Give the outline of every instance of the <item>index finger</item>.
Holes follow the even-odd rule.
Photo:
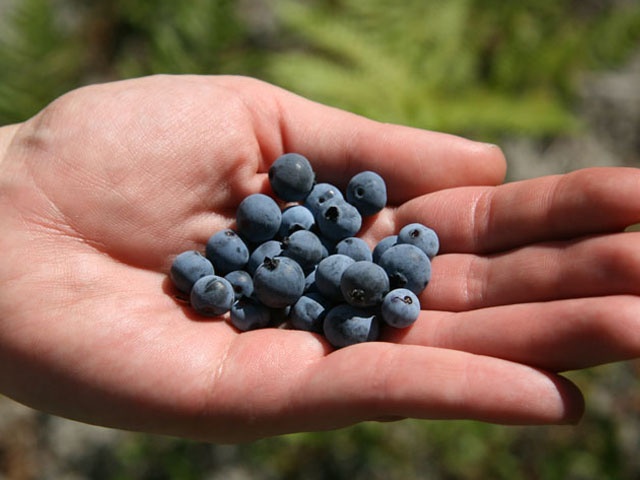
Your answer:
[[[381,123],[352,113],[311,101],[280,88],[247,79],[247,83],[242,92],[250,95],[254,104],[256,97],[267,102],[275,99],[276,123],[269,114],[260,119],[270,123],[269,128],[279,129],[280,144],[270,144],[262,153],[266,158],[262,167],[265,172],[273,161],[283,152],[298,152],[308,157],[316,170],[318,181],[333,183],[342,188],[354,174],[364,170],[374,170],[387,181],[389,203],[395,206],[409,199],[436,190],[463,185],[497,185],[505,179],[506,163],[502,151],[495,145],[477,142],[457,136],[404,126]],[[273,96],[265,96],[264,87],[273,89]]]
[[[439,234],[444,252],[486,253],[497,252],[529,244],[547,241],[564,240],[595,234],[619,232],[640,220],[640,204],[637,200],[640,183],[640,169],[619,167],[588,168],[562,175],[550,176],[510,183],[496,187],[472,187],[440,192],[414,199],[395,212],[391,224],[402,225],[413,222],[421,222],[434,227]]]

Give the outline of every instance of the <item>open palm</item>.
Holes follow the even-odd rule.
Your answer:
[[[504,177],[504,160],[499,149],[452,136],[378,123],[309,101],[257,80],[235,77],[162,76],[87,87],[62,97],[26,123],[4,129],[6,147],[0,168],[0,391],[35,408],[89,423],[217,441],[237,441],[296,431],[331,429],[370,419],[421,418],[467,418],[506,423],[548,423],[577,421],[583,409],[579,390],[556,372],[636,357],[640,352],[638,325],[639,257],[633,247],[637,233],[621,233],[627,225],[640,221],[639,173],[629,169],[596,169],[495,187]],[[343,186],[353,174],[365,169],[377,170],[388,183],[390,206],[365,226],[363,236],[371,244],[414,220],[428,224],[440,233],[443,253],[434,260],[433,281],[422,297],[424,312],[413,328],[386,333],[384,340],[333,351],[319,335],[272,328],[239,334],[225,319],[200,319],[173,297],[166,273],[177,252],[202,248],[210,234],[233,225],[236,206],[247,194],[270,191],[266,171],[277,155],[295,150],[309,157],[320,180]]]

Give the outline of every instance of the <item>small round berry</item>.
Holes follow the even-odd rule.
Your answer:
[[[268,240],[255,248],[251,254],[248,262],[246,266],[246,269],[249,274],[254,275],[255,271],[263,262],[266,257],[273,258],[281,255],[282,251],[282,243],[277,240]]]
[[[271,319],[271,312],[267,307],[249,298],[242,298],[234,303],[230,311],[230,320],[231,324],[241,331],[247,331],[269,327]]]
[[[410,290],[403,288],[399,288],[390,291],[384,298],[381,307],[381,316],[384,322],[393,327],[398,328],[405,328],[413,324],[417,319],[420,313],[421,307],[418,297]]]
[[[434,230],[420,223],[412,223],[403,227],[398,234],[398,243],[403,243],[415,245],[423,251],[430,259],[437,255],[439,248],[439,240],[438,236]]]
[[[293,205],[282,211],[281,225],[278,234],[279,237],[283,238],[290,235],[296,231],[301,230],[311,230],[315,225],[315,219],[313,213],[307,208],[301,205]]]
[[[223,277],[232,285],[235,295],[235,299],[236,301],[242,298],[248,298],[252,296],[253,292],[253,281],[251,276],[246,270],[234,270]]]
[[[390,289],[401,288],[406,288],[418,295],[425,289],[431,277],[431,262],[425,253],[416,246],[408,244],[397,244],[386,250],[379,260],[379,265],[385,270],[389,277],[390,285]]]
[[[306,273],[310,272],[320,261],[323,257],[324,252],[322,243],[318,237],[314,233],[307,230],[299,230],[284,238],[282,242],[282,256],[288,257],[298,262]]]
[[[376,214],[385,207],[387,200],[387,194],[386,185],[382,177],[377,173],[370,171],[365,171],[357,174],[349,181],[346,191],[346,198],[348,202],[354,205],[363,216],[368,216]]]
[[[302,155],[295,153],[287,153],[277,158],[269,169],[268,174],[269,180],[273,191],[278,198],[288,202],[301,201],[309,194],[315,182],[315,175],[311,166],[307,158]]]
[[[170,278],[175,287],[182,292],[189,294],[196,281],[205,276],[214,274],[214,268],[210,261],[199,252],[194,250],[181,252],[173,261],[170,270]]]
[[[344,272],[347,268],[355,262],[352,258],[341,254],[332,254],[320,261],[316,269],[315,278],[315,286],[318,291],[329,300],[336,301],[343,301],[341,289],[341,279]]]
[[[345,304],[340,304],[330,309],[325,318],[323,324],[323,333],[330,344],[336,348],[340,348],[359,343],[378,340],[380,331],[380,321],[377,315],[370,309],[364,309]]]
[[[303,270],[295,260],[282,256],[273,258],[267,257],[257,269],[253,277],[255,297],[263,304],[271,308],[282,308],[291,305],[297,301],[304,292],[305,282],[305,276]]]
[[[316,221],[321,234],[331,241],[337,242],[345,238],[356,236],[362,225],[362,217],[356,208],[349,203],[343,200],[337,200],[328,203],[321,207],[319,214],[316,218]]]
[[[230,283],[222,277],[215,275],[210,275],[200,278],[194,285],[190,294],[190,302],[195,311],[204,316],[218,316],[227,313],[231,308],[235,300],[235,295],[232,287]]]
[[[281,210],[277,203],[269,196],[258,193],[250,195],[243,200],[238,207],[236,214],[236,220],[238,233],[252,243],[262,243],[275,237],[279,230],[281,222]]]
[[[398,239],[397,235],[389,235],[378,242],[374,248],[372,254],[372,258],[375,263],[378,263],[380,258],[385,251],[392,246],[396,244]]]
[[[347,255],[357,261],[372,261],[372,253],[367,243],[362,239],[358,237],[347,237],[336,244],[335,253]]]
[[[380,304],[382,300],[389,290],[389,279],[384,269],[375,263],[368,261],[358,261],[351,265],[343,272],[340,283],[341,290],[344,300],[351,305],[359,307],[371,307]]]
[[[205,255],[212,263],[217,274],[221,275],[225,275],[230,272],[244,268],[249,259],[249,252],[248,248],[242,239],[231,228],[217,232],[208,239],[205,250]]]
[[[297,302],[293,305],[289,314],[289,318],[291,325],[294,329],[321,333],[324,319],[332,303],[318,293],[307,293],[300,297]]]
[[[341,192],[336,186],[328,183],[317,183],[312,189],[304,201],[304,206],[312,212],[314,216],[317,216],[323,206],[333,201],[340,200],[344,200],[343,194]]]

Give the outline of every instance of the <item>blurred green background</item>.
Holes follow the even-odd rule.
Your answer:
[[[640,160],[640,3],[636,0],[525,0],[518,2],[468,0],[387,2],[379,0],[194,0],[189,2],[138,0],[0,0],[0,125],[26,120],[62,93],[82,85],[156,73],[241,74],[265,79],[311,98],[384,121],[450,132],[503,145],[509,161],[510,180],[597,164],[637,165]],[[629,362],[568,374],[587,394],[587,414],[578,427],[504,427],[464,421],[406,421],[390,424],[369,423],[334,432],[285,436],[242,445],[214,445],[92,427],[30,411],[0,397],[0,479],[308,479],[640,479],[640,410],[640,362]]]

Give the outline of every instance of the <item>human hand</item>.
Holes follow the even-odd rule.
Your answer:
[[[421,418],[465,418],[504,423],[559,423],[576,421],[584,408],[579,390],[556,372],[635,357],[640,349],[636,317],[638,281],[632,234],[617,233],[640,217],[633,200],[640,177],[635,170],[595,170],[495,187],[503,179],[505,165],[500,149],[447,135],[381,124],[305,100],[263,82],[237,77],[152,77],[84,88],[63,97],[28,122],[2,130],[0,176],[0,391],[34,408],[93,424],[228,443],[296,431],[337,428],[370,419]],[[211,233],[232,226],[236,206],[247,194],[268,190],[268,163],[287,150],[299,152],[310,158],[321,180],[343,185],[354,172],[376,169],[388,183],[390,206],[365,226],[363,236],[372,243],[411,221],[421,221],[439,231],[443,253],[433,261],[433,280],[421,298],[427,310],[411,329],[387,333],[385,340],[333,351],[319,336],[300,331],[269,329],[240,333],[223,320],[199,319],[172,297],[166,275],[173,256],[186,249],[201,249]]]

